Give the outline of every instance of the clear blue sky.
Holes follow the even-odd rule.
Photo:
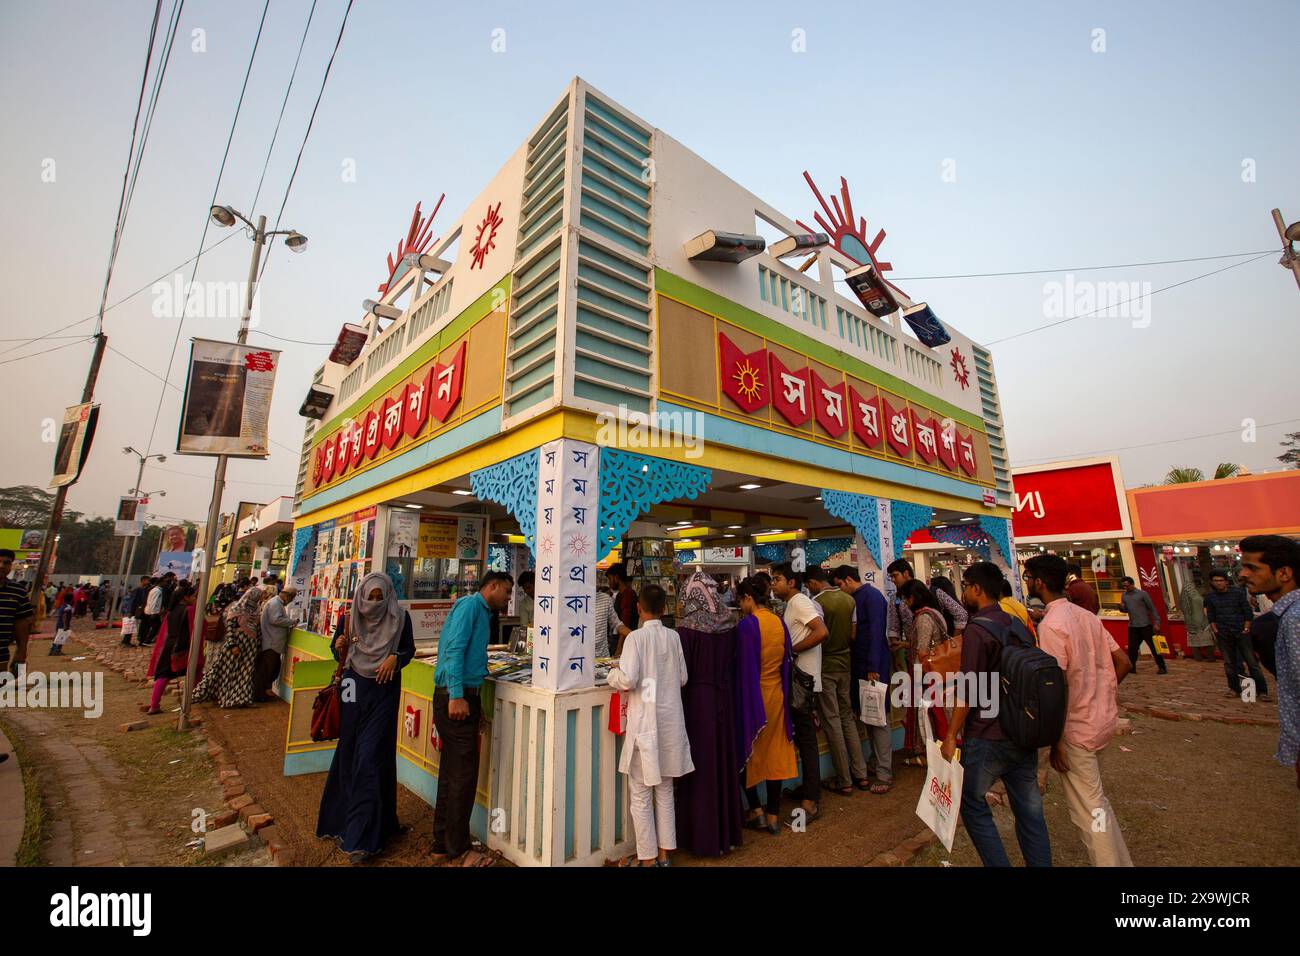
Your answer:
[[[275,251],[262,288],[263,327],[283,337],[327,341],[385,276],[384,258],[406,226],[414,203],[448,193],[440,223],[449,222],[478,192],[577,73],[790,215],[806,218],[815,205],[800,175],[806,167],[823,186],[848,176],[858,211],[889,233],[882,251],[900,276],[931,276],[1170,259],[1276,248],[1270,208],[1300,220],[1294,57],[1300,10],[1295,2],[1038,4],[700,4],[427,3],[363,0],[355,5],[284,220],[312,238],[304,256]],[[1157,481],[1171,464],[1273,466],[1282,427],[1261,428],[1254,445],[1233,434],[1162,446],[1156,442],[1300,417],[1296,366],[1300,292],[1273,256],[1153,297],[1146,329],[1125,318],[1088,318],[993,347],[1015,463],[1137,445],[1121,455],[1128,484]],[[94,313],[99,300],[152,7],[150,2],[5,4],[0,10],[5,142],[0,171],[9,226],[0,236],[1,338],[32,335]],[[188,0],[109,297],[112,303],[195,252],[262,2]],[[6,391],[4,483],[45,484],[53,455],[39,424],[78,399],[90,347],[81,345],[0,367]],[[274,0],[219,198],[248,212],[309,6],[304,0]],[[108,514],[135,475],[120,446],[146,444],[162,384],[110,352],[97,391],[104,417],[87,476],[71,492],[70,507]],[[972,337],[985,342],[1045,323],[1047,275],[899,283]],[[326,349],[287,345],[273,415],[274,454],[268,462],[233,462],[226,505],[292,491],[303,426],[296,407]],[[258,210],[274,217],[346,3],[320,0]],[[107,314],[110,344],[162,375],[176,326],[153,317],[148,292]],[[202,519],[210,460],[173,458],[145,478],[145,490],[168,489],[156,514]],[[1155,289],[1231,263],[1224,261],[1075,274],[1077,280],[1148,282]],[[199,280],[243,280],[249,244],[239,237],[203,259]],[[234,322],[187,322],[170,378],[179,384],[189,336],[233,337]],[[152,450],[173,449],[180,394],[168,389]],[[191,51],[193,29],[206,30],[206,53]],[[357,182],[342,181],[343,161],[356,160]],[[41,182],[44,159],[55,160],[56,182]],[[491,51],[495,28],[505,30],[506,52]],[[807,52],[792,51],[793,30],[805,31]],[[0,361],[63,343],[59,340],[0,356]],[[1242,161],[1254,160],[1255,182],[1242,182]],[[1105,30],[1105,53],[1092,52],[1096,28]],[[955,160],[956,182],[942,178],[947,159]]]

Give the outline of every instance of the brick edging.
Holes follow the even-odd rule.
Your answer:
[[[1234,725],[1245,725],[1278,728],[1279,720],[1272,718],[1237,716],[1225,716],[1187,712],[1181,712],[1139,704],[1120,704],[1121,708],[1128,714],[1138,714],[1170,721],[1186,721],[1199,722],[1208,721]]]

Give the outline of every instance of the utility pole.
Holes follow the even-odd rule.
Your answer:
[[[195,619],[192,631],[178,729],[182,731],[189,729],[189,713],[192,702],[200,649],[203,638],[203,625],[213,562],[219,537],[220,509],[224,489],[228,458],[222,454],[217,459],[207,523],[204,547],[204,568],[198,576]],[[245,301],[237,341],[241,345],[246,344],[255,292],[255,286],[262,249],[267,237],[265,216],[259,216],[253,231],[253,248],[247,284]]]
[[[1291,270],[1296,280],[1298,288],[1300,286],[1300,256],[1293,247],[1293,243],[1300,241],[1300,222],[1293,223],[1288,227],[1279,210],[1275,208],[1272,212],[1272,217],[1282,243],[1283,254],[1279,264]]]
[[[109,617],[110,626],[121,597],[118,589],[119,585],[124,593],[127,589],[124,575],[129,573],[130,562],[134,556],[135,542],[140,535],[130,536],[130,540],[124,537],[116,582],[110,592]],[[155,457],[160,463],[166,461],[166,456],[162,454],[152,455],[143,455],[132,447],[128,446],[122,450],[125,454],[136,454],[140,460],[137,478],[131,493],[135,497],[140,497],[143,472],[147,461]],[[128,558],[128,545],[130,549],[130,558]]]

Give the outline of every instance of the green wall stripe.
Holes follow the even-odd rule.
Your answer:
[[[655,268],[655,283],[657,291],[708,312],[773,341],[806,354],[819,362],[838,368],[871,384],[877,385],[918,403],[959,423],[984,432],[984,423],[980,416],[960,408],[893,375],[837,350],[832,346],[804,334],[662,269]]]
[[[421,365],[431,359],[447,344],[456,339],[489,313],[494,294],[500,291],[503,302],[508,299],[511,283],[511,274],[506,274],[496,284],[463,310],[441,330],[350,404],[347,409],[317,429],[312,445],[313,450],[329,433],[357,411],[371,404],[375,399],[389,391],[399,382],[407,378]]]

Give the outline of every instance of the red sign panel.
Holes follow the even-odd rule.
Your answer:
[[[805,425],[811,418],[809,370],[804,368],[792,373],[774,352],[769,352],[771,379],[773,386],[772,402],[774,407],[790,425],[797,427]]]
[[[1104,537],[1126,536],[1121,510],[1124,506],[1118,497],[1116,475],[1111,461],[1091,464],[1018,473],[1013,476],[1013,530],[1017,539],[1029,539],[1052,535]]]
[[[881,409],[884,419],[884,425],[889,446],[900,457],[909,457],[911,452],[911,431],[906,407],[896,408],[891,405],[885,397],[881,394]]]
[[[434,363],[426,380],[432,392],[427,399],[430,411],[434,419],[440,422],[445,421],[461,398],[466,350],[465,342],[462,342],[449,364]]]
[[[881,422],[880,399],[876,394],[865,400],[856,390],[850,387],[849,394],[851,407],[850,411],[855,436],[869,448],[878,448],[883,440],[883,434]]]
[[[746,413],[752,413],[768,404],[771,392],[766,348],[745,355],[724,333],[719,333],[719,369],[722,391]]]
[[[955,426],[950,421],[948,427],[942,427],[939,432],[939,438],[938,457],[943,466],[950,471],[955,471],[957,467],[957,450],[958,434]]]
[[[938,454],[938,429],[934,419],[922,417],[915,408],[911,408],[909,413],[912,429],[914,447],[919,457],[927,464],[934,464]]]
[[[817,423],[832,437],[839,438],[847,432],[845,383],[841,381],[832,386],[827,385],[814,370],[809,369],[809,375],[813,391],[813,406]]]
[[[978,466],[974,448],[973,435],[969,432],[964,435],[958,434],[958,462],[962,470],[972,477],[977,476]]]

